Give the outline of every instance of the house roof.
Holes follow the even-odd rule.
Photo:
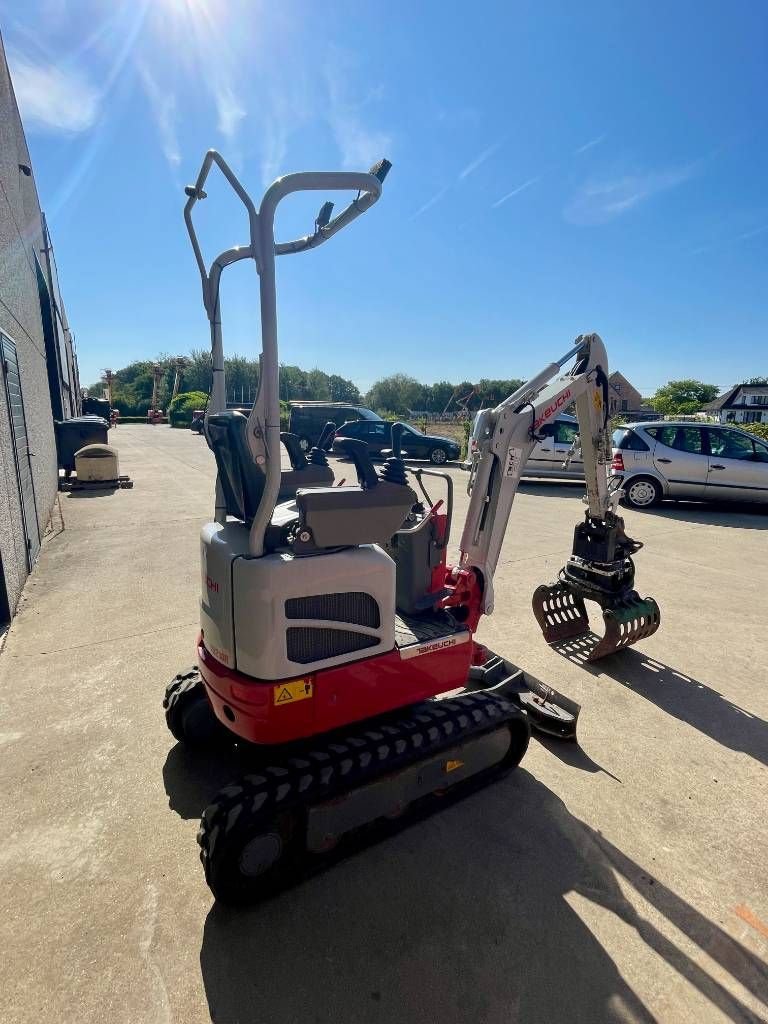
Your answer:
[[[754,385],[738,384],[713,401],[703,406],[703,411],[718,411],[724,408],[740,407],[746,403],[735,403],[734,400],[738,392],[742,390],[751,394],[764,394],[768,395],[768,387],[760,385]]]

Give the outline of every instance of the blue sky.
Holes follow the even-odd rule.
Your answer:
[[[205,149],[215,146],[234,165],[255,198],[280,173],[306,169],[365,168],[384,154],[394,163],[380,204],[317,252],[281,259],[277,265],[281,360],[340,373],[366,388],[379,376],[403,370],[425,380],[528,376],[566,350],[575,334],[599,331],[612,361],[645,395],[670,378],[691,376],[724,386],[768,370],[768,125],[768,7],[762,2],[581,2],[261,3],[256,0],[31,0],[0,4],[0,21],[34,163],[37,184],[54,239],[64,299],[77,341],[83,384],[93,383],[102,368],[209,344],[196,271],[182,221],[183,185],[194,179]],[[255,271],[244,265],[230,268],[222,290],[227,352],[254,355],[258,348]],[[212,182],[200,218],[208,254],[246,241],[244,216],[221,182]],[[285,204],[277,226],[290,237],[311,229],[318,200],[298,197]]]

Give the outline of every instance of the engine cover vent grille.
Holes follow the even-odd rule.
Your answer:
[[[380,613],[378,603],[371,595],[363,592],[346,592],[287,599],[285,603],[285,614],[287,619],[310,619],[346,622],[374,629],[380,628]]]
[[[316,627],[289,627],[286,631],[287,656],[290,661],[303,664],[319,661],[378,645],[380,641],[378,637],[345,630]]]

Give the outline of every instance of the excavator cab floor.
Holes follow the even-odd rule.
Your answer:
[[[628,597],[602,609],[605,631],[587,654],[586,661],[593,662],[632,645],[656,632],[660,624],[660,610],[654,598],[641,599],[634,590]],[[533,594],[532,604],[533,610],[547,643],[552,644],[574,639],[586,639],[596,636],[591,631],[584,598],[568,585],[560,582],[552,585],[540,585]]]

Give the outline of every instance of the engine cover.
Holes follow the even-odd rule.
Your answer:
[[[209,523],[203,529],[201,539],[202,592],[201,622],[206,646],[220,663],[260,680],[279,680],[383,653],[394,648],[395,564],[378,545],[365,545],[314,556],[297,557],[288,552],[276,552],[257,558],[248,557],[248,530],[238,523],[221,524]]]

